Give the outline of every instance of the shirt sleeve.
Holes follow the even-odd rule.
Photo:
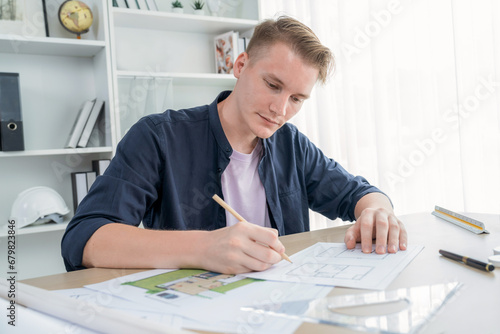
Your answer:
[[[340,218],[347,221],[352,221],[356,220],[354,212],[357,203],[365,194],[376,192],[383,193],[380,189],[370,184],[366,179],[361,176],[355,176],[346,171],[340,164],[324,155],[322,151],[318,148],[304,135],[297,131],[304,162],[305,180],[307,187],[307,192],[309,207],[313,210],[324,215],[330,219]]]
[[[109,223],[121,223],[138,226],[143,218],[147,209],[151,207],[158,197],[158,192],[161,182],[163,154],[162,150],[161,137],[156,133],[154,124],[151,119],[145,117],[131,128],[118,145],[116,153],[110,164],[103,175],[97,177],[89,192],[79,205],[63,236],[61,248],[65,266],[68,271],[83,269],[82,262],[83,250],[88,240],[97,229]]]

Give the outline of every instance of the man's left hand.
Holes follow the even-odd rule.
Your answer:
[[[365,253],[371,253],[373,240],[375,240],[375,250],[377,254],[382,254],[386,253],[386,248],[388,253],[395,253],[399,250],[406,250],[408,237],[404,225],[395,215],[391,209],[381,208],[365,207],[361,212],[355,224],[349,228],[346,232],[344,241],[348,249],[353,249],[357,242],[361,242],[362,250]]]

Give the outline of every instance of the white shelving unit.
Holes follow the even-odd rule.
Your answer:
[[[51,223],[35,226],[29,226],[25,228],[21,229],[18,230],[16,234],[17,236],[21,236],[33,234],[38,234],[44,232],[64,231],[68,225],[69,221],[66,221],[60,224],[52,223]],[[8,230],[6,230],[4,225],[4,229],[0,230],[0,238],[4,238],[4,237],[8,236]]]
[[[55,0],[49,7],[49,29],[51,37],[42,37],[7,35],[0,32],[0,72],[20,73],[22,115],[24,128],[25,150],[18,152],[0,152],[0,247],[6,247],[7,230],[2,227],[8,223],[11,207],[17,195],[25,189],[36,186],[49,186],[62,195],[71,211],[63,224],[50,224],[28,227],[17,230],[18,239],[16,248],[18,280],[57,273],[65,271],[60,253],[60,242],[66,226],[73,215],[71,181],[71,172],[91,170],[91,160],[111,158],[118,142],[129,127],[145,114],[165,111],[165,102],[150,105],[148,98],[137,99],[130,87],[134,80],[161,82],[155,88],[155,101],[167,98],[168,106],[176,109],[211,103],[220,91],[233,88],[236,79],[231,75],[216,74],[213,41],[215,36],[231,30],[243,32],[253,28],[259,21],[259,0],[243,0],[230,16],[226,11],[223,17],[193,15],[187,2],[185,2],[186,14],[177,14],[169,12],[112,8],[112,1],[100,0],[86,0],[94,14],[94,23],[89,33],[82,35],[81,41],[61,28],[56,17],[58,6],[65,0]],[[97,147],[70,149],[63,148],[82,102],[96,97],[105,99],[106,141]],[[26,0],[26,5],[38,5],[38,0]],[[0,267],[7,268],[6,258],[1,258]],[[144,109],[139,112],[138,104]]]
[[[5,152],[0,152],[0,158],[5,157],[17,157],[40,156],[67,155],[80,155],[96,153],[113,153],[113,147],[109,146],[99,147],[79,148],[71,149],[67,148],[59,149],[32,150]]]
[[[64,31],[55,17],[58,7],[63,1],[56,0],[49,7],[49,27],[50,37],[22,36],[0,33],[0,72],[19,73],[25,151],[0,152],[0,247],[7,247],[5,226],[8,222],[12,205],[17,195],[24,190],[36,186],[46,186],[54,189],[62,196],[71,211],[64,224],[49,224],[18,229],[16,250],[18,279],[51,274],[65,271],[60,249],[61,238],[73,211],[71,172],[91,170],[91,160],[111,158],[115,144],[113,102],[113,96],[111,68],[111,55],[109,47],[108,12],[107,0],[85,0],[93,11],[94,23],[90,32],[79,39],[74,35]],[[83,102],[98,97],[104,99],[106,128],[104,141],[100,146],[74,149],[64,148],[74,121]],[[25,6],[38,6],[39,0],[26,0]],[[0,258],[0,268],[7,268],[6,258]]]
[[[152,72],[130,71],[117,71],[117,77],[120,78],[169,78],[173,79],[174,83],[181,84],[191,84],[195,82],[204,84],[209,85],[229,85],[233,84],[237,81],[234,76],[230,74],[192,73],[159,72],[151,73]]]
[[[115,27],[171,31],[180,31],[192,33],[217,34],[230,30],[239,30],[243,31],[253,28],[257,23],[257,19],[228,18],[224,17],[204,16],[189,14],[181,14],[166,12],[151,11],[117,8],[113,8],[114,23]],[[251,0],[247,2],[251,4]]]
[[[20,36],[0,34],[0,52],[5,53],[40,55],[57,56],[80,57],[93,57],[107,47],[104,41],[80,40],[69,40],[66,38],[56,38],[34,37],[27,39]]]
[[[235,10],[234,17],[199,16],[188,13],[180,14],[168,12],[151,11],[117,8],[111,8],[110,27],[115,88],[114,94],[119,98],[115,117],[118,121],[116,125],[117,142],[133,123],[146,114],[162,112],[167,108],[179,109],[211,103],[219,92],[232,89],[236,80],[233,75],[215,73],[215,53],[213,42],[215,36],[233,30],[242,33],[254,28],[259,20],[259,0],[247,0],[240,3],[240,7]],[[147,80],[171,79],[170,83],[153,93],[149,87]],[[136,94],[138,98],[134,99],[133,89],[137,86],[149,94],[155,94],[156,101],[162,99],[163,103],[150,104],[145,94]],[[189,7],[186,2],[184,7]],[[160,98],[166,95],[166,99]]]

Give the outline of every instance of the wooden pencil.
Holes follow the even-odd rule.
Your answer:
[[[239,221],[241,222],[246,220],[240,215],[222,199],[216,194],[213,197],[213,199],[225,209],[231,213],[234,217]],[[293,263],[292,262],[288,256],[284,253],[280,255],[282,256],[282,258],[291,263]]]

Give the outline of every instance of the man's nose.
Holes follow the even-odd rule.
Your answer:
[[[271,111],[279,116],[283,116],[282,117],[286,116],[286,112],[288,100],[287,96],[283,96],[279,95],[281,96],[276,97],[272,103],[270,107]]]

